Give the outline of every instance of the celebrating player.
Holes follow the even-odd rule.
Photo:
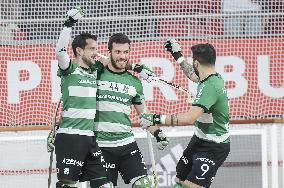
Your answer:
[[[113,187],[111,182],[108,182],[105,168],[103,166],[102,153],[96,141],[93,130],[94,120],[96,113],[96,99],[95,97],[97,89],[97,74],[103,69],[104,65],[100,62],[95,60],[97,53],[97,36],[86,33],[81,34],[75,37],[72,43],[72,47],[75,57],[72,62],[66,52],[71,34],[71,28],[78,20],[84,16],[84,11],[79,7],[74,8],[67,12],[67,19],[64,23],[64,27],[60,34],[56,49],[56,55],[59,67],[59,75],[61,78],[61,86],[63,105],[62,120],[55,138],[56,166],[58,170],[57,176],[59,181],[56,184],[56,188],[62,188],[77,187],[77,181],[85,181],[92,180],[91,188],[109,188]],[[48,137],[48,142],[52,150],[52,137]]]
[[[131,183],[133,188],[151,188],[151,183],[147,175],[147,170],[141,153],[134,138],[130,124],[131,124],[130,119],[131,105],[133,105],[139,115],[144,111],[144,103],[143,88],[140,80],[126,70],[126,66],[128,65],[130,52],[130,40],[125,34],[119,33],[111,36],[108,43],[108,48],[111,62],[107,66],[99,77],[97,97],[97,115],[95,119],[95,124],[97,141],[103,154],[108,174],[112,183],[116,186],[119,171],[126,184]],[[149,131],[156,137],[158,149],[163,149],[169,144],[169,140],[157,126],[149,127]],[[134,70],[140,72],[142,67],[138,65],[134,65]]]
[[[173,126],[195,124],[195,129],[194,134],[178,163],[176,169],[179,182],[173,187],[178,188],[187,187],[194,188],[209,187],[213,180],[218,169],[228,156],[230,149],[229,126],[229,110],[227,92],[222,78],[215,70],[216,52],[214,48],[211,44],[198,44],[191,47],[193,55],[193,66],[187,63],[181,52],[181,47],[174,38],[165,42],[165,49],[170,52],[175,59],[181,66],[187,77],[196,82],[198,82],[197,94],[192,106],[188,112],[171,115],[149,114],[142,114],[140,117],[140,123],[142,127],[147,128],[152,125],[158,124],[175,125]]]

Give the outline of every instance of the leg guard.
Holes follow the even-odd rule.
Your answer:
[[[147,177],[149,176],[146,176],[142,177],[137,180],[133,183],[132,188],[151,188],[151,182],[149,178]]]
[[[106,177],[102,177],[104,178],[99,178],[91,180],[90,183],[90,187],[93,188],[112,188],[114,187],[112,183],[113,182],[108,181]]]
[[[108,183],[107,183],[99,187],[100,188],[114,188],[113,184],[110,182]]]
[[[77,184],[73,182],[71,183],[72,182],[68,183],[64,183],[60,181],[59,180],[56,184],[56,188],[77,188]]]

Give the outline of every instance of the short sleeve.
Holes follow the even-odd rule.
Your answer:
[[[217,99],[217,93],[215,88],[214,85],[210,84],[202,84],[198,90],[198,92],[194,101],[192,105],[193,106],[198,106],[204,109],[205,112],[209,112],[209,109],[216,103]]]
[[[143,87],[140,81],[139,82],[139,83],[137,87],[136,88],[137,92],[136,96],[132,99],[132,104],[140,105],[142,104],[142,100],[144,99]]]

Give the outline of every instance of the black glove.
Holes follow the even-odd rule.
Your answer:
[[[185,59],[182,54],[181,51],[181,47],[175,39],[168,39],[164,44],[164,46],[165,50],[171,53],[171,54],[177,62],[178,63],[180,64],[181,62],[185,60]]]
[[[158,149],[162,150],[166,148],[169,144],[169,140],[166,136],[162,131],[162,130],[159,129],[154,132],[154,137],[155,137],[157,141],[157,145]]]

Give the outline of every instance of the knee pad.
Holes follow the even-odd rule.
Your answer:
[[[132,188],[151,188],[151,182],[148,176],[143,176],[145,177],[142,177],[138,179],[132,184]]]
[[[109,182],[99,187],[100,188],[114,188],[113,184],[111,183],[113,182]]]
[[[72,181],[69,182],[65,181],[67,182],[59,181],[56,183],[56,188],[77,188],[77,183],[75,182],[70,182]]]
[[[108,182],[106,178],[101,178],[103,179],[99,179],[91,180],[90,183],[90,187],[93,188],[114,188],[113,184],[111,183],[113,182]]]

